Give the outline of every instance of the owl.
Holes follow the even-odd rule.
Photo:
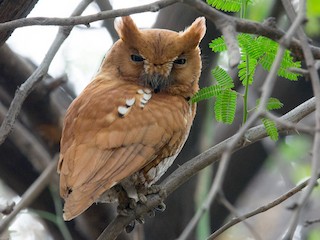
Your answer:
[[[201,71],[201,62],[199,44],[206,31],[205,21],[203,17],[197,18],[184,32],[177,32],[161,29],[138,29],[130,16],[126,16],[115,22],[115,28],[120,38],[107,53],[98,72],[92,81],[72,103],[68,109],[64,120],[58,169],[60,176],[60,193],[65,202],[63,216],[65,220],[70,220],[76,217],[96,202],[118,202],[120,207],[127,207],[129,203],[141,201],[152,187],[166,171],[180,152],[188,136],[196,112],[196,105],[189,100],[198,90],[198,82]]]

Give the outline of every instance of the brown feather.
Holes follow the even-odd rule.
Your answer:
[[[61,143],[61,150],[58,171],[60,175],[60,194],[65,199],[64,218],[69,221],[83,212],[114,186],[128,180],[133,187],[147,187],[157,181],[170,165],[181,149],[188,135],[195,113],[195,104],[191,104],[187,101],[198,89],[198,82],[201,66],[198,44],[203,36],[205,30],[204,19],[199,19],[183,33],[178,33],[167,30],[139,30],[132,21],[130,17],[123,17],[116,28],[121,39],[112,48],[107,55],[96,77],[77,98],[73,101],[68,110],[65,118]],[[166,71],[170,75],[172,82],[159,92],[146,85],[141,77],[144,74],[164,74]],[[142,64],[132,61],[129,57],[133,54],[141,54],[145,60]],[[173,61],[182,56],[186,58],[188,63],[184,66],[175,66]],[[197,43],[193,48],[189,49],[184,48],[188,39],[184,36],[193,37],[190,47]]]

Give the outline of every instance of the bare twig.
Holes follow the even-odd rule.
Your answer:
[[[231,25],[227,25],[223,27],[222,27],[221,31],[224,37],[228,52],[229,64],[230,68],[234,68],[235,67],[240,63],[240,59],[241,55],[240,56],[240,51],[238,43],[237,38],[236,39],[237,34],[235,30],[235,26]]]
[[[266,111],[260,116],[263,116],[275,122],[277,126],[282,125],[289,130],[290,129],[300,133],[305,133],[311,135],[312,135],[316,132],[315,131],[314,127],[310,127],[302,124],[299,124],[287,121],[284,120],[267,111]]]
[[[51,162],[45,170],[38,178],[28,189],[23,195],[20,200],[17,204],[12,212],[5,218],[0,222],[0,233],[2,233],[8,226],[18,213],[24,208],[25,208],[31,204],[35,198],[39,196],[39,195],[48,184],[51,179],[53,173],[55,172],[58,159],[58,154]]]
[[[2,144],[12,129],[16,119],[21,109],[22,104],[26,98],[34,88],[38,82],[40,82],[47,73],[50,65],[53,59],[63,42],[67,38],[71,31],[73,27],[61,27],[54,41],[42,62],[39,66],[27,80],[20,86],[15,95],[11,103],[7,114],[1,125],[0,130],[0,145]],[[77,15],[82,13],[92,0],[83,0],[78,6],[72,14],[72,16]]]
[[[255,34],[267,37],[273,40],[277,41],[283,37],[285,33],[282,31],[268,25],[248,20],[240,19],[233,17],[218,11],[209,6],[200,0],[162,0],[149,4],[143,5],[136,7],[105,11],[91,15],[67,18],[51,18],[37,17],[33,18],[19,19],[0,24],[0,31],[4,31],[21,27],[30,26],[41,25],[68,26],[81,25],[83,24],[87,26],[92,22],[122,16],[149,11],[153,12],[158,11],[162,8],[172,5],[179,2],[186,4],[192,7],[208,18],[210,20],[215,23],[218,28],[222,30],[222,26],[226,24],[234,26],[236,31],[239,32]],[[300,42],[293,38],[290,43],[289,48],[299,58],[303,58]],[[311,48],[313,55],[316,59],[320,59],[320,48],[311,45]]]
[[[314,220],[309,220],[305,221],[304,227],[308,227],[308,226],[318,223],[320,223],[320,219],[316,219]]]
[[[297,30],[297,34],[300,40],[307,67],[311,81],[316,102],[315,121],[316,129],[319,129],[320,125],[320,89],[319,76],[315,65],[315,61],[308,43],[307,37],[301,25],[304,24],[306,11],[306,0],[300,0],[299,9],[298,13],[294,21],[299,23]],[[289,226],[285,234],[283,239],[292,239],[296,228],[298,224],[300,213],[302,209],[310,197],[312,191],[317,182],[318,177],[318,173],[320,165],[320,132],[315,130],[312,153],[312,171],[310,180],[306,189],[299,200],[297,206],[293,211],[292,219],[291,217],[290,221]],[[282,3],[287,7],[286,10],[290,19],[292,20],[295,14],[291,2],[288,0],[282,0]]]
[[[0,31],[6,31],[11,29],[15,29],[20,27],[40,25],[48,26],[65,26],[84,25],[88,26],[89,24],[93,22],[110,18],[114,18],[120,16],[125,16],[136,13],[149,12],[156,12],[163,8],[173,4],[179,2],[179,0],[161,0],[153,3],[129,8],[118,9],[99,12],[100,13],[84,16],[77,16],[73,15],[72,17],[66,18],[56,18],[34,17],[30,18],[13,20],[8,22],[2,23],[0,25]]]
[[[220,12],[215,11],[214,9],[204,2],[200,0],[184,0],[183,2],[189,5],[198,11],[202,14],[208,19],[215,23],[218,29],[226,23],[235,26],[236,31],[239,32],[255,34],[267,37],[275,41],[279,41],[285,34],[283,31],[265,24],[263,24],[256,22],[244,19],[239,19],[232,16],[229,16]],[[295,39],[291,39],[290,43],[288,47],[297,57],[301,59],[303,58],[301,45],[299,41]],[[320,48],[311,46],[311,48],[313,55],[316,59],[320,59]]]
[[[291,197],[295,194],[297,193],[307,186],[309,179],[295,187],[290,190],[273,201],[248,213],[243,215],[239,217],[236,217],[230,220],[230,221],[220,228],[218,230],[208,237],[208,240],[212,240],[216,238],[225,231],[238,223],[243,221],[243,219],[247,219],[264,212],[280,204]]]
[[[234,215],[235,217],[240,218],[241,221],[247,228],[251,233],[255,240],[262,240],[262,239],[258,232],[255,231],[251,225],[251,224],[248,223],[245,218],[239,217],[239,213],[238,215],[237,211],[233,205],[228,201],[223,193],[222,192],[219,196],[219,200],[221,204],[222,204],[228,209],[230,213]]]
[[[234,137],[228,144],[223,154],[214,180],[211,188],[209,192],[207,197],[202,206],[196,213],[184,230],[178,239],[181,240],[185,240],[190,234],[200,219],[203,214],[209,209],[211,204],[216,197],[219,191],[221,191],[224,178],[232,153],[237,144],[241,139],[249,127],[261,116],[265,113],[266,106],[269,99],[275,83],[276,76],[282,60],[285,50],[294,34],[295,30],[299,27],[298,23],[294,22],[291,26],[288,31],[280,41],[280,44],[274,61],[272,65],[269,73],[262,87],[262,93],[260,103],[258,108],[256,112],[250,116],[246,123],[244,124],[234,136]]]
[[[114,27],[114,18],[107,18],[109,19],[104,19],[103,24],[103,25],[107,30],[109,33],[111,37],[113,42],[117,41],[119,37],[118,36],[116,31]],[[111,5],[109,0],[95,0],[96,4],[97,4],[101,11],[112,10],[112,5]]]

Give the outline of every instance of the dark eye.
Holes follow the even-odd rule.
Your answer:
[[[142,56],[133,54],[132,56],[131,54],[131,60],[135,62],[140,62],[144,61],[144,58]]]
[[[182,65],[186,63],[186,59],[184,58],[179,58],[173,61],[175,62],[173,63],[177,64]]]

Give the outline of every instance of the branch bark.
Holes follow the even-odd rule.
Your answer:
[[[30,12],[38,1],[39,0],[20,0],[14,1],[8,0],[4,0],[0,2],[0,22],[5,22],[10,21],[14,19],[17,19],[26,17]],[[10,29],[6,31],[0,31],[0,46],[9,38],[14,29]],[[18,8],[16,7],[19,6]]]

